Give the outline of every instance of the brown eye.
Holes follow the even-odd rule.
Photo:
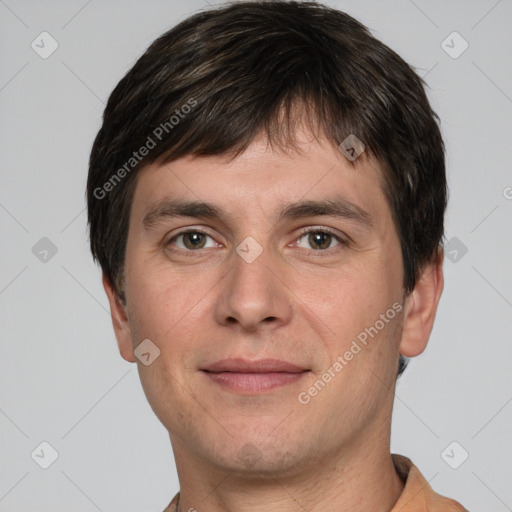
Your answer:
[[[333,238],[331,234],[324,232],[311,232],[308,236],[308,241],[310,245],[313,249],[327,249],[330,245]]]
[[[183,235],[183,241],[185,246],[189,249],[199,249],[204,247],[206,238],[204,234],[196,232],[190,232]]]
[[[343,243],[339,237],[327,231],[319,229],[315,230],[304,231],[297,241],[297,246],[307,249],[312,249],[315,251],[322,252],[336,247]]]
[[[168,243],[169,247],[173,245],[178,248],[183,250],[192,251],[207,248],[215,247],[216,245],[215,241],[210,236],[205,233],[198,231],[189,231],[187,232],[183,232],[177,235],[171,239]]]

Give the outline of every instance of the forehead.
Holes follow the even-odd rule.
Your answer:
[[[379,217],[386,207],[382,186],[382,172],[378,163],[372,156],[363,154],[354,162],[349,161],[337,147],[325,140],[317,140],[302,134],[298,144],[298,151],[272,147],[264,137],[257,138],[244,152],[234,159],[226,156],[198,157],[189,155],[165,164],[155,162],[139,172],[131,212],[139,217],[145,217],[163,201],[173,199],[208,203],[217,205],[222,209],[240,216],[246,215],[251,216],[258,210],[270,215],[282,210],[283,205],[305,200],[342,199]]]

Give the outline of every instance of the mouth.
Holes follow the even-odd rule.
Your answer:
[[[294,383],[303,378],[310,370],[285,361],[273,359],[262,359],[253,361],[238,358],[234,359],[226,359],[218,361],[200,370],[213,382],[223,387],[235,392],[245,394],[256,394]]]

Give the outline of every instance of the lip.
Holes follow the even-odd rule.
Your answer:
[[[258,394],[279,387],[291,384],[302,378],[309,370],[291,363],[285,361],[274,359],[263,359],[252,361],[240,358],[220,360],[206,367],[201,369],[206,376],[217,384],[232,391],[243,394]]]
[[[283,360],[271,359],[261,359],[252,361],[241,358],[231,358],[220,360],[203,368],[201,370],[212,372],[226,372],[249,373],[278,373],[282,372],[291,373],[299,373],[307,370],[307,369]]]

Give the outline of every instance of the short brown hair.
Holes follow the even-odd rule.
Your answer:
[[[387,46],[372,36],[366,27],[347,14],[319,3],[277,0],[232,3],[193,15],[154,41],[111,93],[90,157],[87,196],[91,251],[115,289],[120,301],[125,302],[122,281],[130,209],[138,170],[158,160],[168,162],[186,155],[206,156],[223,155],[235,157],[242,153],[261,132],[265,133],[271,145],[283,148],[296,147],[296,112],[316,136],[327,138],[336,148],[351,133],[364,142],[367,154],[375,157],[383,169],[383,186],[400,240],[404,270],[404,293],[411,293],[425,264],[432,260],[441,243],[447,196],[443,143],[436,115],[431,108],[424,89],[424,82],[408,64]],[[150,138],[154,144],[142,157],[133,153],[149,145]]]

